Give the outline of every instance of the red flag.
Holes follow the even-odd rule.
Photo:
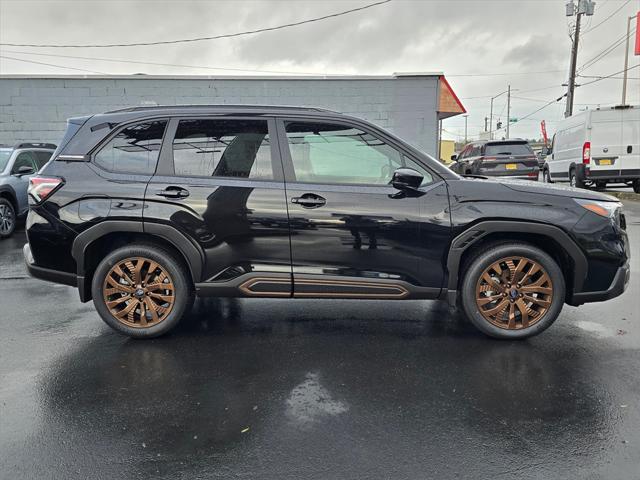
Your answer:
[[[547,145],[548,141],[548,138],[546,128],[546,124],[544,120],[542,120],[541,123],[541,129],[545,145]]]
[[[636,21],[637,22],[636,31],[635,52],[634,50],[635,55],[640,55],[640,10],[637,14]]]

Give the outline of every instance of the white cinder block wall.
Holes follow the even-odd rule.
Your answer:
[[[59,76],[53,77],[0,76],[0,143],[11,144],[22,141],[47,142],[58,143],[64,131],[67,118],[146,104],[258,104],[315,106],[338,111],[366,119],[389,130],[425,152],[435,156],[437,151],[437,136],[438,74],[417,76],[308,78],[284,77],[161,77],[156,76],[94,77]]]

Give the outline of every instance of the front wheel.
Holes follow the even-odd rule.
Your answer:
[[[523,243],[503,243],[482,250],[471,261],[464,275],[461,290],[462,307],[466,315],[477,328],[489,336],[502,339],[523,339],[539,334],[551,325],[557,318],[564,304],[565,292],[565,282],[560,268],[553,258],[539,248]]]
[[[133,245],[120,248],[108,254],[98,266],[93,277],[92,286],[92,294],[95,307],[102,318],[107,324],[120,333],[136,338],[151,338],[164,334],[176,326],[193,303],[193,290],[185,268],[181,264],[170,252],[153,245]]]
[[[552,183],[549,171],[548,169],[544,169],[543,172],[543,182],[546,183]]]
[[[15,211],[11,202],[5,198],[0,198],[0,239],[8,238],[12,235],[15,229],[16,223],[16,216]]]

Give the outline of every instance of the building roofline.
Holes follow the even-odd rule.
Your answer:
[[[395,72],[391,75],[272,75],[155,75],[139,74],[117,75],[80,75],[76,74],[70,75],[58,74],[60,75],[44,74],[1,74],[0,79],[79,79],[102,80],[143,80],[147,79],[162,80],[390,80],[406,78],[427,77],[439,77],[444,74],[441,72]]]

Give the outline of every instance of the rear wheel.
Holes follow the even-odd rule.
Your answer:
[[[97,311],[105,322],[117,331],[134,338],[149,338],[159,336],[174,328],[189,309],[193,301],[193,290],[185,268],[181,264],[170,252],[152,245],[133,245],[120,248],[109,254],[97,267],[92,283],[92,294]]]
[[[584,182],[580,179],[578,177],[575,168],[571,168],[569,175],[570,183],[571,186],[577,188],[584,188]]]
[[[496,338],[509,339],[523,339],[540,333],[550,326],[557,318],[563,306],[565,294],[565,284],[563,275],[558,265],[548,254],[534,246],[522,243],[505,243],[484,249],[472,259],[463,279],[461,296],[463,309],[467,316],[476,327],[486,334]]]
[[[635,180],[633,183],[633,189],[635,193],[640,193],[640,180]]]
[[[15,229],[16,223],[16,216],[14,208],[11,202],[5,198],[0,198],[0,239],[8,238],[12,235]]]
[[[595,185],[596,190],[600,191],[606,189],[607,183],[606,181],[597,181]]]
[[[548,169],[544,169],[543,172],[543,182],[546,183],[552,183],[549,171]]]

